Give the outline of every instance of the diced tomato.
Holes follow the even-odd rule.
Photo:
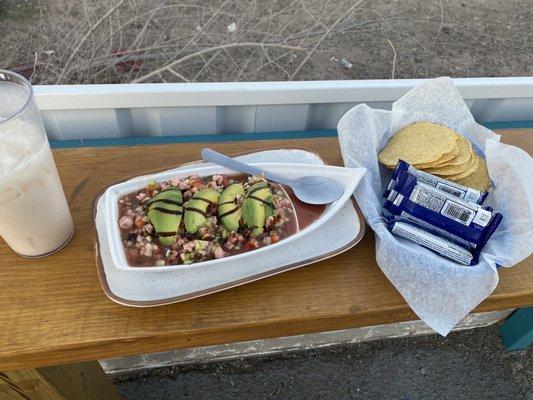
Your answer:
[[[259,247],[259,243],[255,238],[251,238],[246,244],[246,248],[249,249],[255,249]]]
[[[135,227],[136,225],[139,229],[140,228],[146,224],[143,217],[137,216],[135,219]]]
[[[199,189],[204,187],[205,185],[201,180],[198,180],[194,181],[194,182],[192,186],[197,188]]]

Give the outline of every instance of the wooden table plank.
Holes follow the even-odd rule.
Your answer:
[[[118,400],[122,399],[100,365],[96,360],[87,362],[33,369],[18,370],[5,372],[0,372],[0,400]]]
[[[75,236],[70,244],[58,254],[39,260],[22,259],[12,253],[4,243],[0,244],[0,370],[21,369],[172,349],[387,323],[416,319],[414,314],[375,264],[373,233],[369,230],[360,244],[344,254],[317,264],[227,291],[183,303],[148,309],[137,309],[120,306],[107,299],[100,288],[96,272],[92,240],[92,201],[95,194],[109,183],[121,178],[198,159],[199,151],[206,144],[175,144],[171,145],[58,150],[54,152],[76,226]],[[499,288],[475,310],[485,311],[533,305],[533,261],[531,257],[515,268],[501,271]],[[303,147],[318,151],[330,163],[339,166],[342,162],[337,141],[334,137],[304,140],[264,141],[209,144],[215,149],[231,153],[275,147]],[[520,146],[530,153],[533,149],[533,130],[516,130],[504,132],[503,141]]]

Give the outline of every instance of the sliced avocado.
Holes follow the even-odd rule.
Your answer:
[[[158,236],[159,241],[162,245],[169,246],[176,242],[177,238],[177,233],[182,217],[183,210],[182,203],[182,194],[180,190],[174,187],[160,192],[151,198],[147,203],[148,211],[147,215]]]
[[[239,221],[241,217],[241,207],[236,204],[236,200],[238,196],[244,196],[244,189],[242,183],[235,183],[230,185],[224,190],[220,196],[218,206],[218,215],[227,231],[237,231],[239,227]]]
[[[190,234],[195,233],[203,226],[206,224],[206,210],[211,203],[217,203],[219,196],[218,192],[213,189],[209,188],[198,191],[185,205],[185,215],[184,219],[186,231]]]
[[[272,196],[270,196],[265,199],[265,218],[267,218],[270,216],[274,215],[274,206]]]
[[[266,218],[268,212],[268,215],[273,215],[273,209],[271,190],[266,182],[257,182],[248,189],[242,208],[242,214],[245,225],[250,229],[252,229],[252,235],[258,235],[263,232]]]

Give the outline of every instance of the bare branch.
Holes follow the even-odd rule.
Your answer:
[[[364,0],[359,0],[350,7],[345,13],[338,17],[332,25],[328,28],[324,34],[318,41],[315,45],[298,66],[292,74],[288,80],[293,80],[298,73],[301,69],[307,62],[316,50],[329,35],[332,30],[344,19],[354,11]]]
[[[136,79],[131,83],[139,83],[159,74],[164,71],[188,60],[197,57],[210,53],[231,48],[249,47],[270,48],[275,48],[286,49],[296,51],[305,51],[306,49],[301,47],[291,46],[273,43],[263,43],[246,42],[242,43],[232,43],[213,47],[201,50],[183,57],[155,70]]]
[[[439,0],[440,12],[440,24],[439,29],[437,33],[437,37],[441,32],[443,27],[444,21],[444,11],[443,7],[442,0]]]
[[[129,25],[133,23],[144,16],[148,16],[160,11],[167,10],[171,8],[197,8],[201,7],[197,5],[185,4],[171,4],[173,5],[162,6],[155,9],[152,9],[139,15],[137,15],[123,23],[119,25],[119,27],[113,31],[109,33],[108,37],[104,39],[104,45],[109,38],[117,34],[119,34]],[[100,49],[102,45],[96,48],[96,51]]]
[[[218,15],[228,2],[228,0],[225,0],[211,16],[207,21],[201,28],[200,26],[200,31],[195,34],[189,41],[188,43],[183,46],[182,50],[183,50],[189,46],[190,44],[194,43],[197,37],[202,31],[205,27],[209,25]],[[180,53],[182,52],[178,52],[178,56]]]
[[[185,82],[190,82],[190,80],[189,80],[181,74],[175,71],[171,68],[168,68],[167,71],[171,73]]]
[[[395,73],[396,61],[397,55],[396,50],[393,44],[388,37],[387,40],[392,49],[393,53],[393,58],[391,70],[391,75],[390,79],[394,79],[395,77]]]
[[[82,46],[85,42],[91,35],[111,14],[121,6],[124,1],[125,0],[121,0],[109,9],[107,13],[98,20],[89,30],[80,41],[64,65],[62,70],[57,79],[56,84],[60,83],[64,75],[68,73],[68,69],[73,59],[76,55]]]

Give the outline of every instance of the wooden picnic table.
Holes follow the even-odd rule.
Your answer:
[[[26,259],[16,256],[2,241],[0,250],[0,371],[13,371],[0,373],[0,399],[30,398],[43,399],[112,399],[118,397],[95,360],[106,358],[167,350],[391,323],[418,319],[376,264],[373,233],[370,229],[357,246],[340,255],[313,265],[222,292],[182,303],[153,308],[129,308],[114,303],[104,295],[97,277],[94,255],[92,229],[92,203],[96,193],[110,183],[124,177],[173,166],[198,159],[200,150],[206,143],[176,144],[124,147],[101,147],[53,150],[75,223],[76,231],[71,243],[59,253],[44,259]],[[492,295],[476,308],[476,312],[533,306],[533,257],[529,258],[514,268],[500,270],[500,283]],[[209,143],[211,147],[229,154],[275,147],[300,147],[317,151],[330,164],[343,165],[336,137],[308,139]],[[531,153],[533,149],[533,129],[500,130],[504,142],[516,145]]]

